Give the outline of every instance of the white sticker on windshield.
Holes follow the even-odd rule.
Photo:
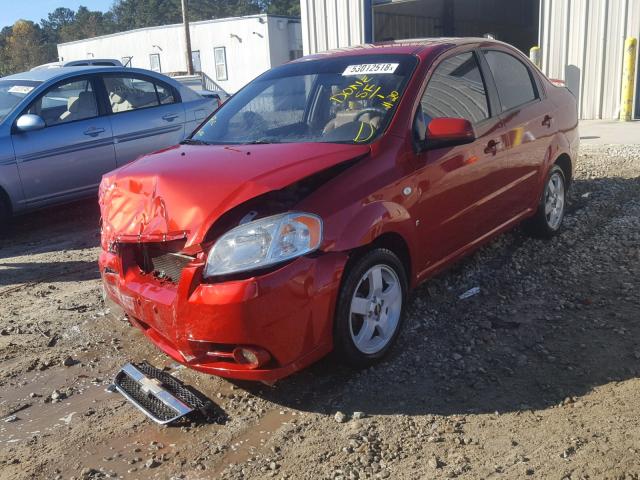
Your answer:
[[[31,86],[14,85],[8,89],[9,94],[10,93],[27,94],[32,91],[35,87]]]
[[[349,65],[344,71],[342,75],[347,76],[365,74],[393,74],[399,65],[398,63],[374,63],[376,64],[371,64]]]

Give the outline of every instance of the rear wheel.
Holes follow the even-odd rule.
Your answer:
[[[366,367],[379,361],[388,351],[395,341],[403,323],[404,310],[408,289],[408,284],[405,269],[397,256],[388,249],[378,248],[359,258],[348,270],[340,292],[335,328],[335,348],[342,361],[356,367]]]
[[[555,235],[561,228],[564,217],[566,204],[566,181],[563,171],[558,165],[554,165],[550,170],[547,177],[542,195],[535,215],[526,224],[527,229],[532,235],[545,238],[549,238]]]

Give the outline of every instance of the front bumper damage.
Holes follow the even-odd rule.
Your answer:
[[[205,262],[195,258],[183,267],[178,282],[160,278],[151,273],[145,273],[123,248],[117,253],[102,251],[99,261],[101,273],[107,296],[123,308],[131,324],[137,327],[159,348],[173,359],[195,370],[230,378],[273,382],[307,366],[324,356],[332,349],[332,333],[335,305],[341,277],[347,258],[346,253],[331,253],[299,258],[265,274],[245,279],[208,283],[201,277]],[[257,366],[232,355],[239,346],[268,353],[268,361]]]

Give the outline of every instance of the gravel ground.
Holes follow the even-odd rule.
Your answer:
[[[639,479],[640,471],[640,146],[586,147],[580,158],[563,233],[551,241],[530,240],[519,229],[502,237],[415,291],[399,346],[385,363],[364,371],[347,370],[328,359],[271,387],[260,384],[233,383],[180,368],[150,344],[116,312],[108,311],[102,303],[96,263],[98,212],[94,201],[22,217],[10,232],[0,236],[0,479],[99,478],[344,478],[466,478]],[[118,395],[104,391],[118,368],[127,361],[145,359],[167,370],[209,396],[219,408],[217,420],[174,427],[156,427]],[[481,293],[461,301],[458,296],[476,286]]]

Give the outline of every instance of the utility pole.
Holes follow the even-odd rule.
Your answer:
[[[186,49],[185,51],[187,67],[187,72],[190,76],[194,74],[192,56],[190,35],[190,31],[188,15],[188,0],[182,0],[182,12],[184,29],[185,39],[185,45]]]

